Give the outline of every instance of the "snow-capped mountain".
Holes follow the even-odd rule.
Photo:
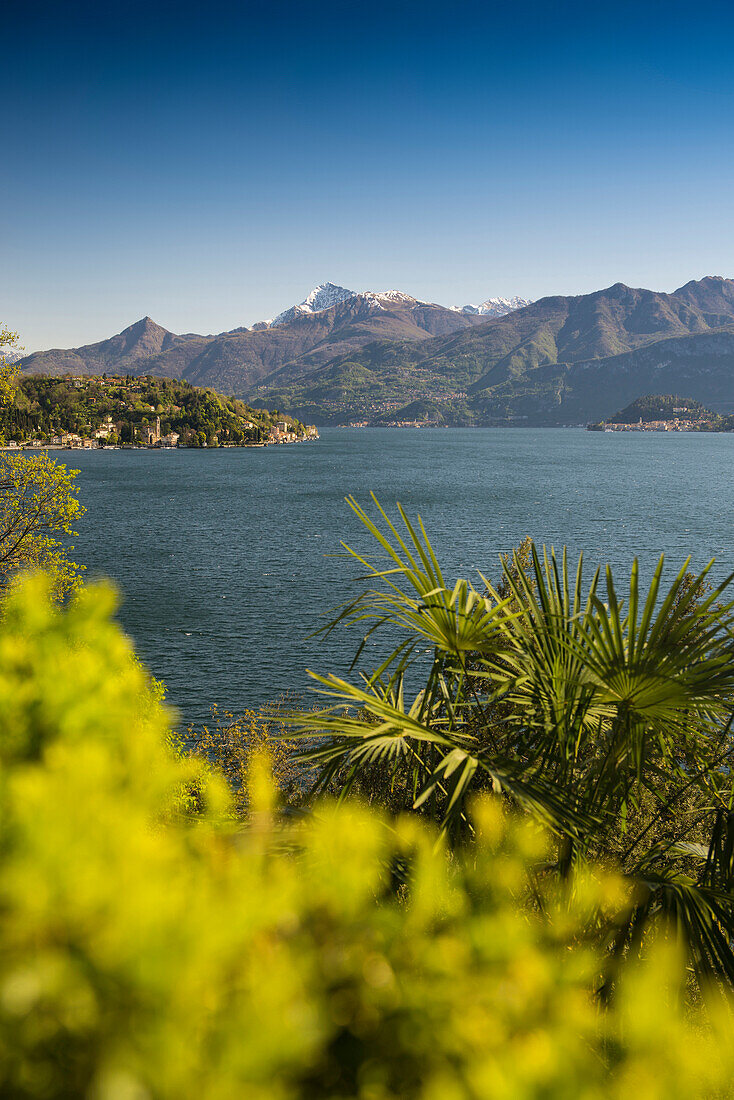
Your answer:
[[[414,305],[418,304],[423,305],[427,303],[403,292],[394,289],[390,290],[377,292],[367,291],[359,296],[379,302],[389,302],[401,304]]]
[[[362,298],[371,308],[384,309],[387,303],[406,305],[420,305],[427,304],[412,296],[398,290],[356,292],[329,282],[318,286],[300,303],[282,312],[270,321],[262,321],[253,326],[253,330],[269,327],[275,327],[294,320],[301,316],[321,312],[351,299]]]
[[[490,297],[479,305],[469,304],[459,307],[450,307],[458,311],[469,314],[492,317],[502,317],[513,311],[523,308],[531,304],[531,300],[515,296],[510,298],[496,297]]]
[[[252,326],[252,331],[274,328],[308,315],[316,314],[353,299],[360,299],[372,310],[386,310],[392,306],[425,306],[431,304],[399,290],[357,292],[330,282],[315,287],[304,300],[280,313],[273,319],[260,321]],[[529,300],[518,297],[507,298],[496,297],[490,298],[478,305],[469,304],[462,307],[449,307],[453,312],[490,317],[499,317],[530,304]]]
[[[7,363],[13,363],[25,357],[26,353],[23,349],[9,346],[0,346],[0,359],[4,359]]]
[[[368,291],[357,294],[353,297],[360,299],[372,309],[385,310],[391,306],[416,306],[429,304],[398,290],[389,290],[377,292]]]
[[[356,292],[329,282],[327,282],[314,288],[302,302],[278,314],[270,323],[270,327],[275,327],[293,320],[302,315],[320,312],[356,296]]]

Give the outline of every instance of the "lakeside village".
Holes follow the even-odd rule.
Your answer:
[[[678,395],[659,395],[651,394],[639,398],[609,419],[587,426],[588,431],[621,432],[729,432],[734,430],[734,417],[720,415],[706,408],[696,400],[683,398]]]
[[[668,420],[657,420],[645,422],[641,419],[634,423],[603,422],[589,426],[588,430],[610,432],[614,431],[629,432],[685,432],[709,430],[707,422],[678,417]]]
[[[7,449],[46,448],[79,449],[115,448],[260,447],[319,439],[317,428],[275,411],[252,408],[239,400],[171,378],[105,376],[21,377],[11,406],[0,410],[0,435]]]

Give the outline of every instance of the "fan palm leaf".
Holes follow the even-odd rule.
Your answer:
[[[377,557],[343,546],[364,571],[365,591],[340,611],[327,630],[341,622],[367,627],[366,638],[384,627],[392,636],[391,648],[378,666],[363,673],[361,684],[311,673],[330,706],[296,718],[295,735],[311,738],[302,756],[318,769],[317,789],[337,785],[344,796],[379,771],[400,788],[416,811],[433,815],[452,836],[466,835],[468,800],[476,788],[489,789],[549,827],[559,836],[558,869],[566,876],[587,859],[612,864],[635,883],[639,898],[617,940],[627,950],[639,944],[651,922],[663,914],[684,930],[698,974],[713,973],[734,984],[734,829],[731,824],[731,722],[734,694],[734,602],[724,599],[732,577],[714,586],[709,580],[712,564],[693,576],[686,561],[669,585],[663,584],[664,559],[661,555],[646,592],[641,591],[639,563],[633,562],[627,593],[619,599],[610,567],[585,581],[583,555],[571,569],[567,553],[531,546],[528,565],[516,555],[501,559],[502,580],[496,588],[480,573],[480,588],[461,578],[449,586],[420,519],[414,524],[399,505],[400,530],[373,496],[379,517],[374,522],[352,497],[347,501],[379,548]],[[419,688],[406,700],[405,684],[418,678]],[[680,813],[683,800],[693,800],[695,812]],[[698,879],[687,873],[691,864],[701,867]]]

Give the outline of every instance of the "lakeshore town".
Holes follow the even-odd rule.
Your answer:
[[[89,438],[70,432],[52,436],[48,439],[35,439],[23,442],[11,440],[1,449],[95,449],[101,447],[116,449],[152,448],[165,449],[193,446],[265,447],[269,445],[292,443],[318,439],[319,433],[315,426],[305,426],[304,434],[298,435],[289,429],[287,422],[281,420],[272,425],[265,439],[258,442],[239,442],[219,441],[216,435],[211,444],[206,441],[190,444],[181,441],[181,434],[173,431],[162,435],[160,417],[156,416],[154,424],[147,428],[147,437],[142,441],[126,443],[111,443],[109,438],[118,434],[119,425],[114,423],[111,417],[107,416],[99,428],[95,430]],[[254,428],[254,422],[245,422],[245,427]]]
[[[625,408],[608,419],[587,426],[587,430],[601,432],[731,432],[734,428],[734,417],[714,412],[702,405],[699,401],[674,394],[647,394],[638,398]]]
[[[634,423],[603,422],[598,426],[592,426],[590,430],[634,432],[700,432],[706,430],[710,430],[709,426],[710,422],[702,419],[688,419],[676,417],[668,420],[653,420],[645,422],[641,419]]]
[[[295,417],[264,409],[253,408],[241,401],[179,380],[153,377],[109,377],[105,376],[21,377],[11,406],[0,410],[0,437],[6,449],[57,449],[219,447],[261,447],[315,440],[320,436],[315,426],[301,424]]]

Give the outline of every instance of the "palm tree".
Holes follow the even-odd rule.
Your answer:
[[[634,562],[625,599],[618,598],[610,567],[604,573],[604,600],[599,568],[585,585],[582,555],[572,572],[566,556],[527,545],[527,557],[502,558],[502,580],[496,588],[480,573],[480,588],[463,579],[448,586],[419,516],[416,526],[398,504],[402,533],[373,497],[384,524],[382,530],[351,497],[349,504],[378,544],[378,557],[364,557],[345,544],[345,550],[365,568],[369,587],[342,610],[328,629],[343,622],[367,626],[353,669],[373,632],[386,629],[392,639],[387,657],[357,682],[311,673],[331,705],[298,718],[296,736],[317,737],[302,754],[319,771],[314,791],[337,787],[341,797],[378,790],[394,807],[407,806],[434,817],[454,844],[471,837],[470,794],[485,787],[551,829],[558,841],[554,873],[570,881],[580,867],[598,861],[628,877],[633,887],[630,911],[609,942],[612,959],[638,947],[654,918],[663,913],[683,932],[697,975],[734,981],[734,821],[731,772],[734,683],[733,602],[722,602],[731,578],[715,586],[707,580],[712,563],[695,576],[685,563],[667,590],[662,586],[662,555],[646,594],[640,591],[638,561]]]

